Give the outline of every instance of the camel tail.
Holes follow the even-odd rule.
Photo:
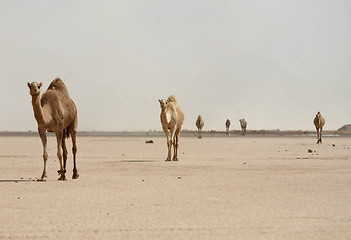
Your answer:
[[[63,137],[65,138],[69,138],[70,137],[70,133],[69,128],[68,126],[65,130],[64,128],[63,136],[64,135]]]

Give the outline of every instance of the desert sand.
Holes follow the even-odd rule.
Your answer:
[[[325,137],[322,144],[317,145],[315,137],[231,137],[205,137],[199,140],[195,137],[180,137],[179,162],[165,162],[167,150],[165,137],[152,137],[154,144],[146,144],[147,137],[78,137],[78,165],[79,179],[72,181],[72,155],[69,151],[67,181],[57,181],[59,165],[56,156],[56,140],[51,135],[48,139],[48,182],[33,181],[41,176],[43,165],[41,140],[37,137],[9,136],[0,138],[0,239],[180,239],[349,239],[351,234],[351,137]],[[72,144],[67,141],[70,150]]]

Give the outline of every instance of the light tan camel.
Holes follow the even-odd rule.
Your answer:
[[[231,123],[229,119],[227,119],[225,123],[226,129],[226,134],[229,135],[229,130]]]
[[[319,111],[316,115],[316,116],[313,121],[317,131],[317,144],[320,143],[322,143],[322,131],[324,124],[325,126],[325,120],[324,118],[320,113]]]
[[[201,139],[202,137],[202,129],[204,126],[204,122],[202,117],[200,116],[202,115],[199,115],[196,121],[196,126],[198,129],[198,139]]]
[[[240,121],[239,119],[242,131],[242,135],[245,136],[246,135],[246,131],[247,123],[245,120],[246,119],[240,119]]]
[[[74,164],[72,179],[77,179],[79,176],[76,166],[76,154],[77,150],[76,141],[76,132],[78,120],[77,119],[77,110],[74,102],[69,96],[66,86],[60,78],[57,78],[52,81],[46,92],[41,97],[40,92],[43,83],[36,83],[38,82],[27,83],[30,90],[30,94],[32,97],[32,104],[35,118],[38,124],[38,130],[43,146],[43,151],[44,169],[40,181],[45,181],[47,177],[46,169],[46,165],[48,157],[47,150],[47,142],[46,131],[55,133],[57,142],[57,155],[60,165],[60,169],[58,172],[60,176],[57,180],[66,180],[65,172],[66,173],[67,150],[65,142],[65,138],[71,136],[73,148],[72,147]],[[61,152],[61,147],[63,151],[63,155]]]
[[[162,100],[159,99],[161,110],[160,118],[163,130],[167,138],[168,153],[166,161],[171,161],[171,151],[172,145],[174,150],[173,161],[178,161],[178,157],[179,137],[183,122],[184,122],[184,114],[180,108],[174,95],[170,95],[167,100],[162,99]]]

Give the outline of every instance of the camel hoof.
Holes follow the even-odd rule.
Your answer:
[[[60,181],[66,181],[67,180],[65,176],[61,176],[57,179]]]
[[[173,159],[173,161],[179,161],[178,158],[174,158],[176,159]]]
[[[37,180],[40,181],[46,182],[47,176],[46,174],[43,174],[40,179]]]
[[[164,160],[167,162],[168,161],[172,161],[169,159]]]
[[[74,173],[73,174],[72,179],[78,179],[79,178],[79,174],[76,172]]]

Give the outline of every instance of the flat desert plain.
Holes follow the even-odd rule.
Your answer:
[[[41,176],[43,165],[40,137],[12,137],[0,137],[0,217],[0,239],[180,239],[319,239],[351,239],[351,138],[341,137],[325,137],[322,144],[317,145],[315,137],[205,137],[200,140],[194,137],[184,137],[180,139],[179,162],[166,162],[166,137],[152,137],[154,144],[146,144],[147,137],[101,137],[78,137],[78,165],[79,179],[72,181],[72,156],[70,150],[68,162],[67,181],[57,181],[59,164],[56,155],[56,140],[52,135],[48,139],[48,182],[33,181]],[[72,144],[67,140],[69,150]]]

